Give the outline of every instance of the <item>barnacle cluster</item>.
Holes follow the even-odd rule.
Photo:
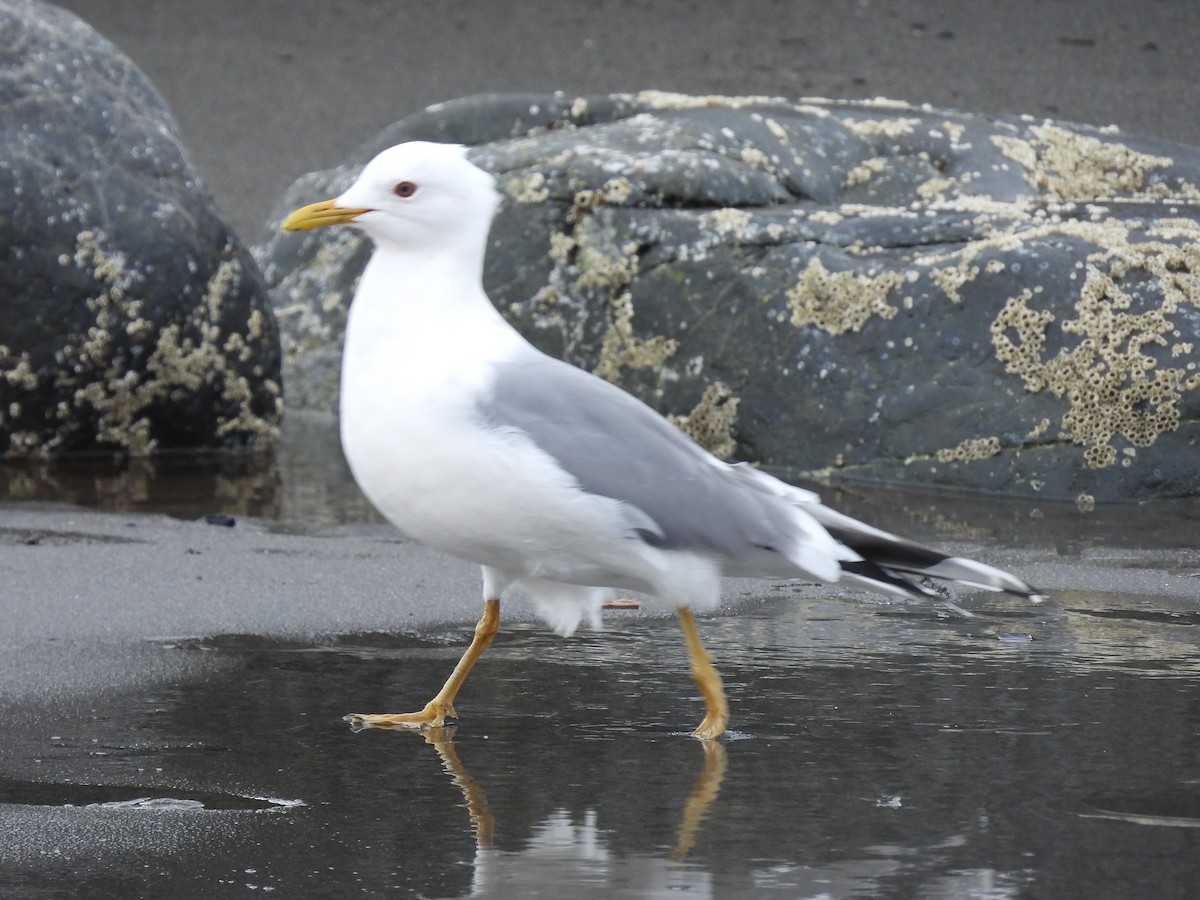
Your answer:
[[[1026,172],[1026,181],[1040,194],[1054,201],[1085,202],[1116,196],[1131,196],[1144,189],[1150,173],[1153,169],[1172,165],[1172,159],[1138,152],[1123,144],[1073,132],[1048,123],[1029,127],[1030,139],[993,135],[992,140],[1004,155],[1022,165]]]
[[[267,419],[253,411],[254,391],[246,375],[238,373],[235,362],[248,363],[254,352],[240,333],[223,334],[219,321],[223,316],[226,300],[240,278],[240,264],[234,256],[220,263],[209,280],[203,298],[188,320],[159,325],[144,316],[140,273],[131,267],[123,254],[108,249],[103,232],[87,230],[77,235],[76,252],[59,260],[63,266],[75,266],[91,275],[97,291],[85,301],[93,322],[84,332],[66,335],[59,351],[71,375],[57,375],[56,387],[75,387],[69,399],[60,402],[50,415],[62,426],[36,430],[14,430],[9,436],[9,453],[50,453],[60,448],[70,433],[70,424],[85,415],[94,419],[95,441],[138,455],[156,450],[151,416],[180,392],[192,393],[207,385],[217,388],[220,398],[237,414],[221,417],[216,434],[222,438],[235,432],[270,442],[276,434],[275,419],[282,408],[281,390],[275,382],[264,378],[265,387],[276,396],[275,415]],[[5,373],[8,385],[32,391],[40,387],[25,356]],[[261,335],[264,324],[262,312],[254,310],[246,321],[246,334],[253,340]],[[131,367],[129,354],[145,355],[144,366]]]
[[[1060,436],[1086,448],[1085,459],[1091,468],[1105,468],[1117,462],[1116,438],[1136,447],[1150,447],[1159,435],[1179,427],[1182,394],[1200,389],[1200,377],[1190,344],[1182,340],[1171,318],[1184,303],[1200,306],[1200,243],[1181,244],[1150,241],[1101,250],[1088,257],[1084,282],[1074,306],[1074,317],[1060,323],[1062,335],[1078,339],[1047,357],[1046,346],[1055,314],[1030,307],[1030,290],[1010,299],[991,325],[992,346],[1009,373],[1020,376],[1031,393],[1045,390],[1067,399],[1069,406],[1060,423]],[[1136,270],[1152,277],[1161,293],[1161,303],[1126,288],[1126,277]],[[1162,365],[1168,355],[1179,364]]]
[[[1002,448],[999,437],[994,436],[989,437],[965,440],[955,447],[938,450],[935,455],[939,462],[963,462],[987,459],[1000,453]]]
[[[889,294],[903,283],[904,274],[893,271],[875,275],[851,271],[830,273],[819,258],[814,257],[805,268],[796,284],[786,292],[787,303],[791,313],[791,323],[796,326],[813,325],[835,336],[851,331],[858,332],[873,315],[890,320],[899,310],[888,302]]]
[[[595,374],[615,383],[620,381],[622,369],[648,369],[654,371],[660,370],[666,360],[674,356],[678,348],[678,340],[659,335],[647,339],[639,338],[632,325],[633,309],[632,296],[626,291],[610,302],[611,316],[609,328],[602,341],[599,361],[594,370]]]
[[[700,445],[722,459],[732,458],[736,451],[736,441],[732,432],[736,423],[739,400],[728,386],[718,381],[707,386],[698,404],[687,415],[672,415],[668,418]]]

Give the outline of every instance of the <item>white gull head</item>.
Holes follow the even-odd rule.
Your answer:
[[[418,253],[436,252],[450,247],[460,254],[465,243],[484,247],[487,233],[499,201],[493,177],[467,160],[466,148],[461,145],[414,141],[387,148],[368,163],[356,180],[340,197],[296,211],[283,224],[284,230],[307,230],[332,224],[349,224],[365,232],[378,246]]]

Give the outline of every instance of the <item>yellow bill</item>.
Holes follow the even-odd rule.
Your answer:
[[[329,200],[308,205],[294,211],[285,219],[281,226],[282,231],[306,231],[328,226],[349,223],[359,216],[372,210],[365,208],[350,208],[337,206],[335,201]]]

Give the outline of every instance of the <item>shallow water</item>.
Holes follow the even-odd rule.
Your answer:
[[[158,676],[138,685],[0,704],[6,733],[0,753],[0,892],[6,897],[225,897],[270,893],[284,897],[466,897],[1191,898],[1200,886],[1200,580],[1192,505],[1091,513],[1019,505],[886,495],[874,518],[925,538],[956,542],[1052,582],[1052,600],[1039,606],[970,592],[956,597],[976,616],[967,620],[934,606],[888,603],[806,586],[747,587],[718,615],[701,621],[701,634],[725,676],[733,719],[727,740],[705,745],[686,734],[703,715],[674,622],[637,613],[607,612],[605,631],[561,640],[539,625],[507,622],[459,697],[459,725],[429,732],[351,731],[342,714],[415,709],[438,688],[471,635],[468,621],[398,633],[337,633],[293,640],[247,633],[182,635],[79,651],[119,654]],[[225,472],[225,489],[156,471],[129,506],[191,514],[215,509],[213,497],[262,497]],[[350,516],[359,502],[346,494],[332,510],[283,492],[272,499],[284,529]]]
[[[838,601],[747,603],[740,615],[707,620],[703,633],[726,678],[736,724],[727,741],[707,746],[685,734],[700,712],[680,648],[661,620],[634,619],[564,642],[531,625],[504,630],[459,699],[462,725],[425,733],[350,730],[338,720],[349,707],[382,710],[422,700],[436,688],[470,633],[466,626],[423,639],[353,634],[325,643],[273,641],[246,636],[158,642],[152,652],[203,656],[203,677],[143,692],[89,699],[89,709],[15,710],[24,775],[0,780],[0,801],[11,838],[1,852],[10,896],[40,896],[68,875],[79,882],[71,896],[148,896],[160,885],[174,897],[212,897],[258,888],[285,896],[387,896],[1174,897],[1194,897],[1200,874],[1200,666],[1194,607],[1080,591],[1031,612],[1002,603],[969,622],[922,610]]]

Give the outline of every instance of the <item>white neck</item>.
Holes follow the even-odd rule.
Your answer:
[[[342,370],[342,415],[372,416],[371,407],[354,408],[354,397],[371,398],[371,403],[434,405],[480,390],[488,384],[493,364],[530,346],[503,318],[484,293],[480,280],[482,261],[463,264],[463,253],[421,253],[391,249],[375,252],[362,275],[347,320]]]

